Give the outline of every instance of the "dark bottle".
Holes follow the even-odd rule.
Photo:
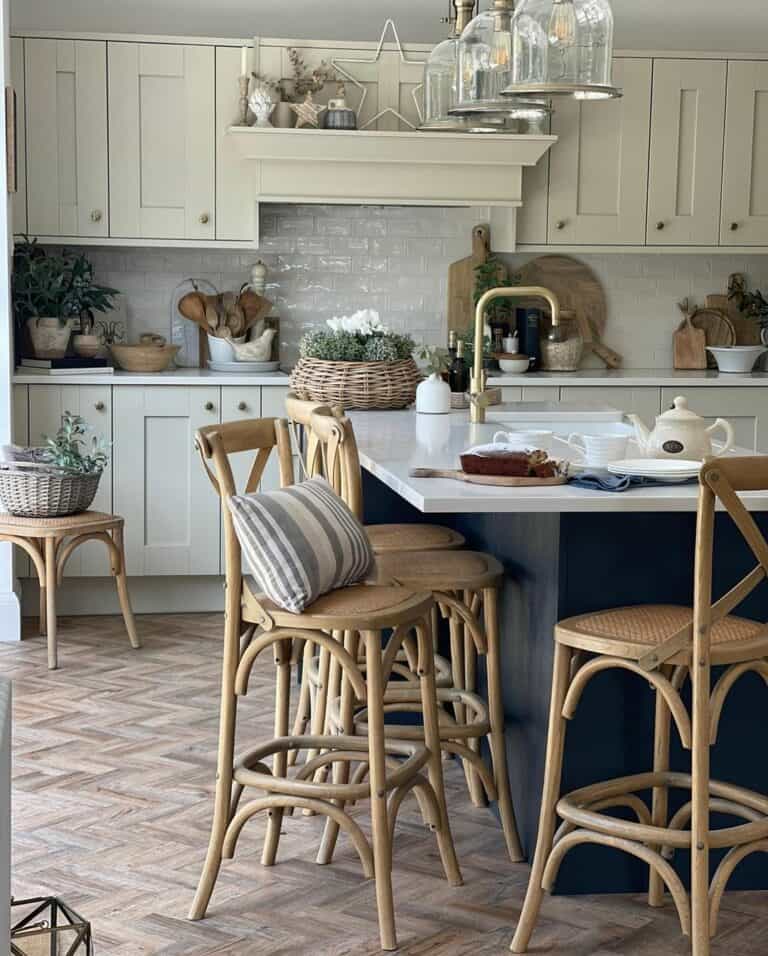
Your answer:
[[[465,393],[469,391],[470,382],[469,379],[469,370],[464,355],[464,341],[458,340],[456,350],[456,355],[451,364],[449,371],[449,380],[450,388],[452,393]]]
[[[455,330],[449,331],[448,340],[449,366],[452,364],[457,352],[457,334]]]

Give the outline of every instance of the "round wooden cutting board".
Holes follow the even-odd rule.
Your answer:
[[[591,326],[600,336],[604,333],[607,320],[607,306],[603,288],[598,278],[588,266],[576,259],[561,255],[546,255],[535,258],[521,268],[522,285],[539,285],[549,289],[556,294],[562,309],[574,311],[580,328]],[[531,305],[542,306],[541,302],[531,302]]]

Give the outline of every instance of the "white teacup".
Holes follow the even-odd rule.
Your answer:
[[[628,436],[604,435],[582,435],[574,433],[569,436],[567,443],[570,447],[580,452],[583,456],[587,465],[598,467],[604,467],[611,462],[626,459]]]
[[[549,454],[552,450],[553,438],[553,431],[529,429],[531,430],[516,430],[508,432],[497,432],[493,439],[494,443],[508,444],[513,450],[518,451],[540,450],[545,451]]]

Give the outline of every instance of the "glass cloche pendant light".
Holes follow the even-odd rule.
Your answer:
[[[469,126],[468,121],[462,118],[449,116],[449,110],[456,105],[458,93],[458,38],[472,18],[476,0],[453,0],[452,5],[455,11],[455,18],[448,18],[453,27],[450,37],[438,44],[431,53],[425,65],[424,78],[424,120],[420,128],[427,131],[467,130]]]
[[[512,98],[503,98],[501,94],[512,82],[512,55],[513,51],[511,26],[514,0],[492,0],[491,7],[474,18],[463,31],[458,42],[458,103],[449,112],[454,116],[468,116],[493,121],[505,121],[509,119],[539,120],[550,112],[545,104]]]
[[[599,100],[621,96],[621,92],[613,85],[611,76],[613,48],[613,16],[609,0],[520,0],[512,20],[512,35],[513,53],[510,84],[502,91],[504,96],[570,96],[583,100]]]

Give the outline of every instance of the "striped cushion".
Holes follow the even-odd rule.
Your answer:
[[[326,480],[318,477],[279,491],[234,496],[228,501],[234,525],[244,556],[265,595],[282,609],[298,614],[323,594],[338,588],[356,583],[368,577],[374,566],[374,555],[363,527],[346,505],[333,491]]]

